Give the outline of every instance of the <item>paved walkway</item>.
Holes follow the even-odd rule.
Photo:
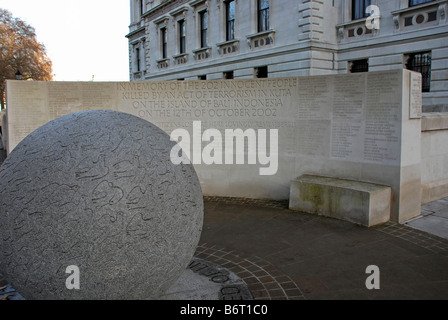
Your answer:
[[[422,206],[422,214],[418,217],[410,220],[405,223],[407,226],[433,234],[443,238],[448,239],[448,198],[447,198],[429,203]]]
[[[404,225],[391,222],[375,228],[365,228],[346,222],[288,210],[286,202],[229,199],[225,198],[206,198],[204,227],[197,256],[225,266],[242,278],[247,284],[255,299],[448,299],[448,240],[432,234]],[[367,277],[366,268],[371,265],[379,266],[380,273],[380,289],[368,290],[365,285]],[[448,229],[444,229],[444,235],[448,235]]]
[[[203,231],[195,257],[222,266],[235,274],[247,284],[253,298],[266,300],[275,299],[287,300],[312,299],[448,299],[448,227],[438,219],[447,219],[448,198],[423,206],[424,217],[402,224],[392,222],[370,229],[347,222],[288,210],[287,202],[207,197],[205,201],[205,215]],[[380,289],[367,290],[366,285],[367,274],[365,269],[371,265],[377,265],[380,271]],[[14,290],[8,286],[9,294],[14,295]],[[432,228],[432,220],[440,222]],[[0,287],[6,284],[0,277]],[[234,299],[238,292],[232,292]]]

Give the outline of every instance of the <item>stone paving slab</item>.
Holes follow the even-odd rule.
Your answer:
[[[445,239],[448,239],[448,197],[443,199],[439,200],[426,204],[422,206],[422,215],[403,223],[407,226],[436,235]]]
[[[448,218],[442,217],[435,215],[430,215],[423,218],[415,219],[405,224],[411,227],[424,231],[431,230],[431,233],[437,235],[446,239],[448,239],[448,235],[446,231],[448,228]]]

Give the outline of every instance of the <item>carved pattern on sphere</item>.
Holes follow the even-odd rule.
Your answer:
[[[86,111],[57,119],[36,130],[19,144],[0,168],[0,253],[1,268],[11,285],[27,298],[34,299],[139,299],[156,298],[178,278],[193,257],[201,232],[203,217],[202,193],[196,173],[191,165],[173,165],[170,160],[170,152],[173,145],[167,134],[147,121],[127,114],[111,111]],[[68,276],[65,271],[70,264],[80,268],[80,290],[68,290],[64,284]]]

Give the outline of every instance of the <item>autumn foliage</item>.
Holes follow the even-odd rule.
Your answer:
[[[36,36],[35,29],[18,18],[14,18],[10,12],[0,8],[0,87],[1,107],[4,108],[5,80],[10,79],[16,79],[15,73],[19,70],[22,74],[22,80],[42,80],[47,81],[52,80],[53,76],[52,71],[52,61],[47,57],[45,46],[37,41]]]

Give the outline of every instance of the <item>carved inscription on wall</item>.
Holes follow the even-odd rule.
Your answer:
[[[320,157],[324,160],[331,160],[388,164],[399,161],[401,95],[401,73],[397,71],[347,75],[268,79],[195,81],[145,82],[98,83],[20,82],[16,81],[8,82],[8,99],[11,149],[29,133],[49,121],[64,114],[93,109],[110,109],[130,113],[150,121],[169,133],[176,128],[185,128],[191,132],[193,121],[202,121],[202,131],[211,128],[220,130],[231,129],[279,129],[279,157],[288,163],[291,157],[303,156]],[[416,89],[418,82],[417,77],[413,88],[414,99],[418,102]]]
[[[122,111],[129,112],[154,123],[169,133],[174,129],[183,128],[192,132],[193,121],[201,120],[202,130],[206,130],[210,128],[217,129],[224,133],[225,129],[278,129],[279,138],[281,141],[279,153],[292,154],[295,148],[294,132],[295,122],[295,113],[293,107],[296,103],[297,78],[286,78],[285,79],[251,80],[237,80],[195,81],[118,83],[118,104]]]
[[[333,82],[331,78],[327,77],[309,77],[306,79],[300,79],[298,83],[298,105],[297,103],[298,111],[298,118],[302,120],[331,120],[331,102],[333,98]]]
[[[410,107],[409,111],[410,115],[410,119],[420,119],[422,116],[422,78],[419,74],[412,72],[410,75]]]
[[[361,161],[360,148],[362,144],[362,139],[365,103],[364,99],[365,87],[364,75],[346,75],[343,81],[335,81],[334,86],[333,106],[332,117],[331,142],[331,157],[336,159]]]
[[[399,80],[398,74],[392,74],[386,78],[378,74],[372,73],[367,75],[366,96],[366,114],[364,138],[364,160],[368,162],[391,163],[399,161],[400,157],[401,112],[401,97],[397,96],[397,84]]]
[[[247,80],[219,81],[154,82],[134,83],[118,83],[120,106],[129,108],[131,112],[143,118],[158,119],[166,118],[175,119],[215,120],[228,119],[268,119],[281,117],[288,108],[285,104],[285,99],[290,99],[295,93],[297,79],[279,79],[264,81]]]

